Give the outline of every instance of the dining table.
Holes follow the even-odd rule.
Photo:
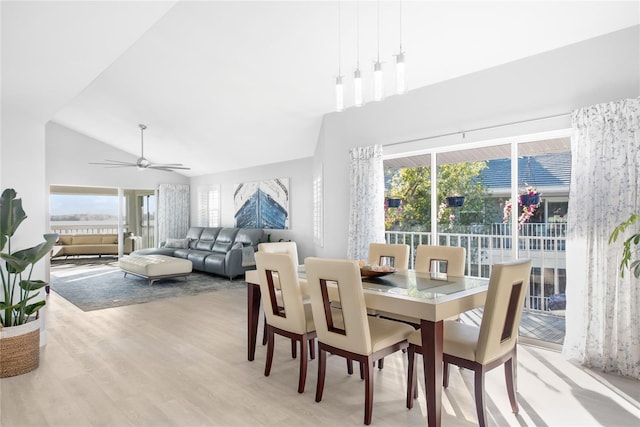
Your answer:
[[[395,272],[377,277],[362,275],[362,285],[366,306],[372,309],[420,319],[427,408],[427,421],[429,426],[441,426],[441,420],[443,365],[443,320],[484,305],[488,288],[489,279],[467,276],[449,276],[440,273],[436,275],[409,270]],[[261,299],[258,270],[246,271],[248,322],[248,361],[254,361]],[[304,266],[299,266],[298,271],[300,285],[303,292],[308,294],[308,286]],[[328,287],[330,299],[339,300],[337,285]]]

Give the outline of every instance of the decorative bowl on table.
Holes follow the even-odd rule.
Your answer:
[[[360,267],[361,277],[379,277],[394,273],[396,272],[396,269],[390,266],[366,265],[361,265]]]

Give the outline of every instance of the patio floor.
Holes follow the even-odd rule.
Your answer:
[[[550,343],[562,345],[564,340],[565,332],[565,317],[560,315],[525,309],[524,308],[519,331],[521,337],[544,341]],[[479,325],[482,314],[482,309],[477,309],[464,313],[462,316],[463,321],[472,324]]]

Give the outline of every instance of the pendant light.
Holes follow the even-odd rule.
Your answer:
[[[344,93],[343,78],[341,74],[341,20],[340,5],[340,1],[338,1],[338,74],[335,81],[336,107],[336,111],[341,112],[344,108]]]
[[[383,98],[383,78],[382,65],[380,61],[379,47],[380,35],[380,23],[379,4],[379,0],[377,0],[376,4],[377,8],[377,59],[374,65],[374,101],[381,101]]]
[[[354,106],[363,106],[362,80],[361,73],[359,67],[359,1],[357,1],[357,44],[356,48],[357,56],[357,64],[356,69],[354,72]]]
[[[399,0],[399,29],[400,41],[399,52],[396,56],[396,90],[398,94],[403,94],[407,91],[405,68],[405,56],[402,50],[402,0]]]

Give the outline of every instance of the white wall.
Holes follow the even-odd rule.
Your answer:
[[[136,168],[106,168],[102,166],[88,164],[92,162],[101,162],[107,159],[136,162],[137,157],[70,129],[54,122],[49,122],[46,126],[46,178],[47,190],[49,185],[62,185],[108,187],[118,187],[126,189],[146,189],[153,190],[158,188],[159,184],[189,184],[189,178],[178,173],[153,170],[140,171]],[[138,147],[139,140],[132,140],[131,143]]]
[[[312,176],[313,158],[308,158],[221,173],[191,178],[191,223],[195,224],[197,220],[197,188],[201,186],[220,185],[221,193],[221,225],[225,227],[234,227],[233,193],[237,184],[244,182],[256,181],[275,178],[289,178],[290,188],[290,230],[265,230],[265,234],[270,232],[272,241],[276,241],[280,239],[291,240],[297,243],[300,260],[313,254],[312,184]]]
[[[460,136],[412,143],[391,145],[397,142],[561,114],[595,104],[640,96],[640,26],[627,29],[490,69],[415,90],[401,96],[392,96],[378,103],[371,102],[360,108],[350,108],[340,113],[332,113],[325,116],[314,158],[315,172],[323,163],[325,197],[324,248],[316,247],[317,256],[345,257],[347,245],[349,193],[349,176],[348,151],[351,147],[378,144],[387,145],[385,152],[413,151],[422,148],[466,143],[473,139],[517,136],[527,133],[549,131],[570,127],[570,118],[533,122],[526,125],[496,128],[493,132],[479,132],[464,139]]]

